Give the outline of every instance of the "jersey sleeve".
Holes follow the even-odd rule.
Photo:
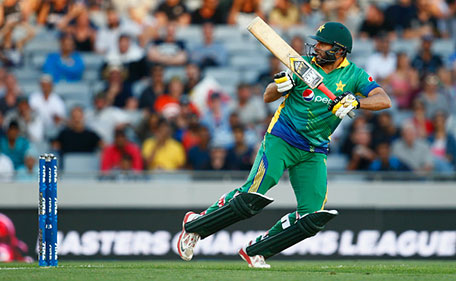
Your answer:
[[[367,73],[367,72],[360,68],[358,68],[358,75],[356,75],[357,80],[355,84],[355,86],[354,93],[360,95],[364,97],[367,97],[370,92],[374,89],[381,86]]]

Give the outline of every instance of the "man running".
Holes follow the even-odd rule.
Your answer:
[[[316,36],[309,36],[316,41],[312,52],[303,57],[323,76],[325,84],[337,97],[333,102],[318,89],[311,89],[294,74],[283,72],[276,75],[274,81],[267,86],[264,93],[264,101],[269,104],[283,96],[284,100],[276,111],[267,131],[245,184],[224,195],[211,206],[200,214],[189,212],[184,216],[183,229],[178,241],[178,252],[183,260],[192,260],[193,250],[198,241],[236,222],[250,217],[260,212],[267,205],[273,200],[263,195],[277,183],[286,168],[288,172],[297,201],[297,209],[281,218],[270,230],[249,243],[238,252],[251,268],[269,268],[266,259],[303,240],[314,235],[324,227],[326,223],[338,214],[335,210],[329,211],[323,210],[327,197],[327,174],[326,163],[330,136],[348,113],[356,109],[373,110],[375,111],[390,108],[391,102],[385,91],[364,71],[346,58],[352,49],[352,37],[349,30],[342,23],[328,22],[317,29]]]

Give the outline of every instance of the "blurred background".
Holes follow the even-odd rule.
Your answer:
[[[359,111],[355,120],[345,119],[333,135],[328,156],[329,189],[328,208],[339,208],[342,215],[321,234],[298,245],[280,258],[345,257],[429,257],[456,258],[456,138],[456,1],[450,0],[176,0],[2,0],[0,7],[0,212],[6,215],[0,222],[0,249],[8,257],[35,257],[38,155],[45,152],[57,154],[59,162],[60,252],[62,259],[113,258],[176,258],[173,245],[184,213],[189,208],[201,211],[224,193],[243,184],[265,131],[280,101],[268,105],[263,102],[262,93],[274,74],[285,68],[245,29],[255,15],[264,18],[299,52],[303,54],[308,37],[325,21],[340,21],[350,29],[354,38],[354,49],[348,58],[369,73],[391,96],[393,107],[380,113]],[[283,178],[270,194],[277,201],[256,219],[242,223],[203,241],[199,250],[202,257],[231,258],[241,245],[296,207],[286,171]]]

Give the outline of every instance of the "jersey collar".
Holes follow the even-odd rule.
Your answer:
[[[349,65],[350,63],[346,57],[344,59],[336,69],[343,68]],[[323,68],[316,62],[316,58],[314,56],[311,61],[316,65],[321,68]]]

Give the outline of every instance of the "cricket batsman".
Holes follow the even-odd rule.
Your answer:
[[[268,190],[277,184],[285,169],[288,169],[290,181],[297,201],[297,210],[285,215],[264,234],[251,241],[239,251],[240,256],[248,263],[249,267],[260,268],[270,268],[264,260],[303,240],[316,234],[333,218],[338,215],[336,210],[323,210],[327,199],[327,173],[326,162],[330,137],[343,118],[353,110],[360,109],[377,111],[391,107],[391,102],[385,91],[364,71],[346,58],[347,54],[351,52],[353,41],[350,31],[342,24],[337,22],[327,22],[319,27],[315,35],[310,37],[316,41],[304,58],[322,75],[326,86],[336,95],[336,99],[332,101],[319,90],[310,88],[294,74],[287,72],[278,73],[264,91],[264,101],[269,104],[283,96],[284,100],[276,111],[265,135],[249,175],[244,185],[226,194],[201,214],[187,212],[183,220],[183,229],[178,240],[178,252],[182,259],[188,261],[192,259],[194,247],[198,241],[236,222],[256,215],[273,200],[265,196]]]

